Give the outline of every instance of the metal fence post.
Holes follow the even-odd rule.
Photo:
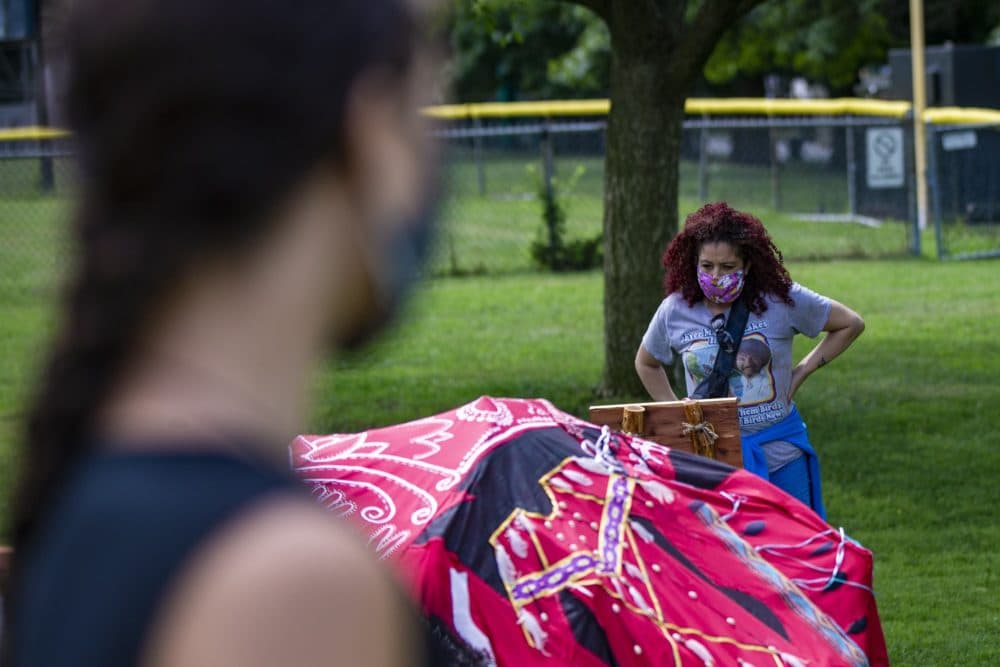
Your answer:
[[[939,260],[948,257],[943,242],[942,221],[942,208],[937,153],[937,133],[934,125],[925,122],[927,158],[927,167],[926,171],[928,195],[930,199],[931,215],[934,221],[935,241],[937,248],[937,256]]]
[[[904,131],[903,148],[905,182],[906,186],[907,220],[910,226],[910,232],[912,236],[911,251],[916,257],[922,253],[922,239],[917,216],[915,183],[916,173],[913,141],[912,114],[908,114],[901,122]]]
[[[473,120],[474,128],[477,130],[473,136],[473,154],[477,172],[478,193],[481,197],[486,195],[486,180],[485,167],[483,163],[483,142],[481,130],[481,122],[478,117]]]
[[[36,72],[39,80],[36,86],[35,100],[37,121],[39,125],[44,127],[49,125],[48,94],[48,84],[44,62],[42,56],[41,35],[38,40],[30,46],[25,45],[24,56],[30,60],[32,69]],[[44,194],[51,194],[55,189],[55,180],[53,159],[44,151],[39,163],[39,190]],[[30,86],[26,85],[25,90],[30,90]]]
[[[770,147],[771,173],[771,185],[772,207],[775,211],[779,211],[781,207],[780,172],[780,165],[777,153],[777,142],[776,133],[772,118],[768,118],[768,131]]]
[[[698,181],[699,185],[698,192],[699,202],[706,202],[708,199],[708,154],[707,150],[708,140],[708,118],[707,114],[702,114],[702,123],[699,136],[699,148]]]
[[[847,176],[848,213],[852,218],[857,215],[857,200],[856,181],[857,169],[855,153],[854,120],[853,116],[847,116],[845,127],[845,141]]]

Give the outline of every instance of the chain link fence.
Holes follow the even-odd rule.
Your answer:
[[[22,401],[31,388],[27,378],[31,376],[39,359],[39,350],[52,331],[51,323],[57,291],[67,261],[66,222],[75,182],[69,148],[60,140],[19,140],[0,142],[0,315],[0,481],[0,487],[8,488],[11,482],[10,473],[14,468],[14,450],[6,445],[20,433]],[[0,518],[5,514],[0,504]]]
[[[889,257],[921,252],[922,235],[916,230],[912,125],[907,119],[852,116],[721,117],[691,115],[684,124],[680,167],[679,212],[682,218],[707,201],[724,200],[763,219],[786,257],[792,260]],[[548,186],[565,213],[566,240],[593,238],[602,231],[605,137],[604,117],[567,117],[556,120],[501,118],[439,122],[433,131],[446,148],[445,189],[438,249],[430,271],[436,275],[495,274],[535,270],[530,245],[544,238],[543,199]],[[0,291],[7,300],[52,294],[65,264],[67,216],[74,189],[71,148],[67,139],[0,141]],[[928,125],[928,178],[936,244],[940,257],[961,258],[1000,255],[1000,125]]]
[[[67,256],[67,217],[76,180],[74,174],[70,147],[65,139],[0,141],[0,291],[4,304],[49,299],[58,285]]]
[[[796,260],[896,256],[920,251],[921,234],[915,232],[912,127],[905,119],[843,115],[819,117],[721,117],[693,115],[684,124],[679,186],[679,213],[683,217],[707,201],[723,199],[762,218],[787,258]],[[436,124],[434,132],[446,148],[445,189],[438,246],[430,272],[439,276],[516,273],[537,270],[531,250],[533,242],[545,241],[544,207],[548,190],[564,212],[566,244],[597,237],[602,231],[606,123],[603,116],[549,119],[535,118],[450,121]],[[69,140],[20,137],[0,142],[0,336],[5,351],[0,364],[0,442],[11,437],[21,420],[19,410],[45,338],[51,335],[56,294],[69,264],[68,222],[77,184]],[[1000,159],[1000,125],[956,126],[928,126],[930,190],[934,228],[923,233],[929,241],[936,230],[938,252],[943,257],[976,257],[1000,255]],[[0,446],[0,470],[11,468],[4,451]]]
[[[602,230],[605,121],[567,120],[556,122],[499,120],[487,123],[458,124],[438,129],[435,133],[446,146],[445,184],[447,197],[444,203],[438,252],[431,269],[435,274],[503,273],[533,269],[530,246],[544,235],[543,202],[546,187],[550,187],[566,212],[566,238],[592,237]]]
[[[931,215],[933,219],[938,258],[968,259],[992,257],[1000,257],[1000,124],[987,125],[928,125],[928,180]]]
[[[679,211],[682,218],[706,201],[722,200],[761,217],[789,259],[831,259],[849,257],[887,257],[919,252],[920,239],[915,230],[912,129],[908,121],[873,117],[721,118],[701,117],[684,122],[680,170]],[[516,121],[501,119],[458,123],[435,131],[448,148],[448,192],[441,248],[433,269],[440,274],[489,273],[531,269],[529,245],[544,232],[541,198],[549,182],[566,210],[568,237],[584,238],[600,233],[602,227],[605,132],[604,120]]]

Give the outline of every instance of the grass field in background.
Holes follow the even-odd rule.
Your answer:
[[[442,222],[431,273],[435,275],[501,274],[534,270],[529,245],[542,236],[542,205],[537,195],[541,179],[539,158],[533,155],[485,159],[485,194],[480,195],[475,164],[467,159],[452,162],[446,173],[447,196],[441,204]],[[770,171],[766,168],[712,162],[710,166],[709,199],[725,199],[735,207],[753,212],[764,221],[788,260],[897,257],[908,253],[911,243],[908,224],[888,220],[875,229],[854,223],[806,222],[795,214],[846,212],[846,182],[842,174],[813,167],[789,168],[782,173],[782,209],[772,209]],[[37,195],[38,160],[0,160],[0,288],[36,289],[54,284],[52,278],[60,260],[52,250],[62,242],[65,199]],[[602,232],[603,166],[600,158],[570,155],[556,159],[556,183],[567,212],[567,239],[592,237]],[[1000,251],[1000,225],[969,225],[956,223],[945,225],[943,237],[949,253]],[[681,162],[679,214],[682,218],[699,207],[696,163]],[[72,180],[65,162],[57,162],[57,190],[69,193]],[[933,232],[925,233],[923,240],[924,253],[935,253]]]
[[[455,162],[446,173],[450,197],[444,204],[444,225],[433,269],[439,275],[516,272],[531,269],[530,242],[542,235],[541,203],[537,195],[541,178],[539,159],[525,156],[518,158],[490,158],[483,161],[485,193],[481,195],[474,161]],[[910,248],[908,225],[897,221],[885,221],[879,229],[853,223],[807,222],[794,216],[798,213],[846,213],[846,179],[840,174],[814,168],[788,169],[782,176],[782,211],[772,209],[770,171],[766,168],[714,163],[710,165],[709,200],[724,199],[737,208],[750,211],[762,219],[789,260],[904,256]],[[556,189],[562,194],[567,214],[567,238],[593,237],[601,232],[603,208],[603,164],[599,158],[571,157],[556,160]],[[697,165],[682,161],[679,209],[681,219],[699,207]],[[1000,238],[990,246],[1000,249]]]
[[[875,552],[878,599],[893,665],[984,665],[1000,663],[1000,598],[996,594],[999,563],[1000,525],[996,519],[996,486],[1000,465],[1000,435],[995,410],[1000,401],[1000,356],[987,352],[1000,331],[1000,295],[993,282],[997,265],[986,262],[960,264],[903,260],[791,264],[793,277],[855,307],[866,318],[867,331],[845,355],[810,378],[797,399],[822,460],[825,496],[831,520]],[[441,411],[484,394],[503,396],[542,396],[574,414],[585,415],[602,367],[601,277],[594,273],[564,276],[522,276],[435,280],[421,290],[403,333],[396,332],[365,356],[335,363],[317,379],[317,406],[311,424],[313,432],[350,431],[372,426],[373,415],[384,425]],[[799,340],[795,352],[802,356],[812,341]],[[599,402],[642,398],[616,397]]]
[[[797,398],[822,460],[826,501],[832,521],[875,552],[878,600],[894,665],[1000,665],[1000,598],[997,594],[1000,534],[995,508],[1000,461],[1000,431],[995,414],[1000,403],[1000,356],[992,350],[1000,333],[1000,299],[994,262],[932,262],[920,258],[826,262],[790,261],[792,277],[857,309],[866,319],[868,330],[848,353],[810,378]],[[431,279],[419,289],[402,327],[361,355],[333,361],[315,376],[315,408],[303,431],[349,431],[407,420],[447,409],[483,394],[545,397],[569,412],[585,415],[602,368],[602,283],[600,273],[557,275],[530,273],[527,246],[540,228],[540,204],[510,184],[509,193],[489,190],[486,198],[460,190],[444,210],[445,250],[449,230],[462,271],[488,270],[492,275]],[[22,404],[41,349],[51,335],[56,278],[65,262],[57,251],[65,208],[57,199],[0,196],[0,492],[10,489],[14,446]],[[788,257],[808,258],[821,249],[824,257],[895,254],[905,248],[904,230],[889,226],[874,230],[854,225],[803,223],[763,208],[757,210]],[[567,198],[570,236],[594,234],[600,227],[600,181],[585,167]],[[437,258],[438,274],[448,273],[448,256],[442,249]],[[682,215],[696,206],[685,184]],[[560,164],[560,176],[568,180],[574,166]],[[800,340],[795,351],[803,355],[811,341]],[[600,401],[631,400],[641,397],[610,397]]]

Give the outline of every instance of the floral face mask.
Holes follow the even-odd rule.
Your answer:
[[[717,304],[727,304],[733,302],[740,294],[744,285],[744,271],[740,270],[714,278],[706,272],[698,270],[698,278],[700,287],[706,298]]]

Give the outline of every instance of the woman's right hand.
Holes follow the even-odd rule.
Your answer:
[[[664,369],[660,361],[651,354],[644,346],[640,345],[635,358],[635,369],[644,387],[654,401],[674,401],[679,400],[671,387]]]

